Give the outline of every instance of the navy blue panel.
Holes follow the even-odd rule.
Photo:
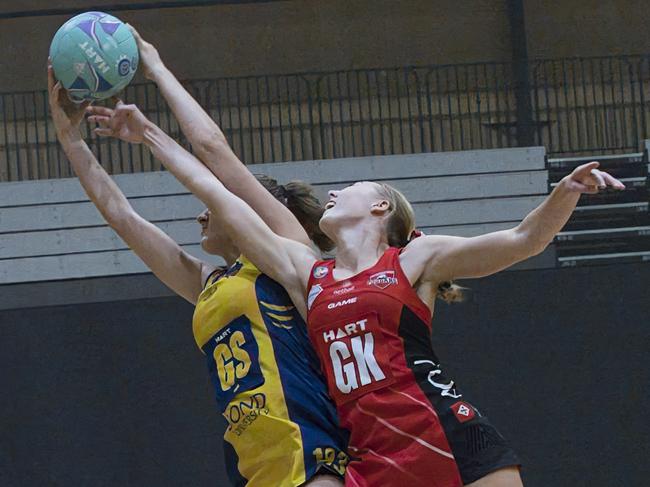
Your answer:
[[[215,391],[217,402],[222,412],[226,409],[228,405],[237,394],[259,387],[264,383],[264,379],[259,362],[259,348],[252,331],[250,320],[245,316],[241,316],[218,330],[204,345],[202,349],[205,354],[209,372]],[[222,385],[214,355],[217,346],[226,356],[219,354],[220,358],[232,369],[230,374],[235,374],[236,370],[245,365],[232,355],[234,345],[250,358],[250,368],[243,377],[239,378],[234,376],[230,378],[232,385],[224,389]],[[237,337],[244,337],[241,341],[233,344],[232,340]]]
[[[273,344],[275,357],[278,367],[290,418],[300,426],[303,443],[304,459],[307,477],[313,476],[319,469],[324,468],[333,471],[347,463],[347,457],[343,450],[347,448],[348,433],[340,429],[335,407],[329,398],[318,359],[309,341],[306,325],[295,308],[285,290],[276,282],[262,274],[256,281],[256,293],[261,312]],[[336,451],[334,465],[319,464],[314,453],[318,448],[332,448]],[[273,311],[266,307],[264,303],[280,306],[292,306],[291,310],[284,312]],[[279,321],[270,316],[269,313],[291,317],[291,321]]]

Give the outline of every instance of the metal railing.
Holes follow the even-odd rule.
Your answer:
[[[468,64],[406,67],[187,81],[184,85],[219,124],[239,157],[248,164],[360,156],[512,147],[517,145],[517,98],[512,65],[508,63],[474,63]],[[550,155],[559,156],[637,151],[648,134],[650,87],[650,56],[617,56],[531,61],[529,70],[531,119],[535,142],[546,147]],[[0,94],[0,181],[69,177],[71,172],[55,138],[54,130],[48,118],[46,92],[39,91]],[[112,173],[160,170],[161,166],[145,148],[89,136],[88,142],[104,166]],[[125,100],[137,104],[150,118],[187,147],[187,143],[163,99],[153,84],[129,85],[124,94]]]

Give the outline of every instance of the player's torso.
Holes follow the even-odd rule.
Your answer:
[[[310,283],[308,325],[310,338],[317,352],[327,378],[329,391],[337,406],[342,426],[350,430],[350,452],[356,459],[349,464],[348,471],[363,486],[383,485],[392,487],[420,481],[433,475],[429,468],[439,468],[449,473],[439,485],[459,486],[459,479],[453,456],[436,411],[440,407],[454,404],[460,396],[453,381],[445,378],[431,346],[431,313],[412,288],[399,263],[399,249],[389,249],[373,267],[348,279],[336,282],[332,279],[333,262],[323,262],[313,268]]]
[[[442,389],[454,383],[444,378],[431,344],[431,315],[429,309],[419,298],[399,265],[398,249],[389,249],[373,267],[350,278],[338,282],[333,279],[333,262],[328,262],[314,268],[310,281],[309,312],[309,335],[318,354],[327,377],[330,394],[338,406],[343,425],[349,428],[347,413],[370,393],[391,396],[386,402],[387,408],[396,400],[400,401],[400,394],[390,394],[397,389],[403,392],[416,384],[416,375],[436,377],[432,383]]]
[[[308,341],[305,325],[282,287],[260,272],[246,259],[240,258],[230,269],[207,285],[198,300],[193,319],[193,330],[196,342],[205,355],[219,408],[228,423],[224,439],[234,448],[238,472],[249,482],[245,485],[268,485],[269,481],[281,486],[298,485],[305,481],[305,471],[309,469],[311,450],[306,457],[304,450],[312,447],[306,443],[320,442],[331,447],[329,433],[336,428],[333,408],[327,399],[317,359]],[[311,414],[324,416],[321,424],[308,426],[323,438],[308,439],[301,431]]]
[[[397,382],[403,383],[412,379],[412,372],[405,360],[405,338],[411,340],[414,327],[418,336],[430,337],[430,311],[419,299],[397,263],[398,258],[397,249],[390,249],[373,267],[348,279],[336,282],[333,278],[333,262],[328,262],[314,268],[310,284],[309,309],[308,319],[310,337],[321,359],[329,380],[330,392],[339,407],[372,391],[388,387]],[[418,344],[424,354],[431,353],[431,344],[427,339],[425,343]]]

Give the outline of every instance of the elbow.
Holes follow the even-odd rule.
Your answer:
[[[531,251],[529,256],[527,257],[533,257],[538,255],[544,252],[547,248],[550,243],[551,242],[541,242],[543,243],[538,243],[531,248]]]
[[[518,246],[521,250],[521,261],[538,255],[544,252],[548,246],[552,241],[534,232],[517,227],[514,229],[516,238],[520,243]]]

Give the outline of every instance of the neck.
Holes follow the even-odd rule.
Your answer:
[[[234,249],[228,249],[230,250],[222,251],[221,255],[222,257],[225,261],[227,266],[229,267],[233,265],[239,256],[240,254],[238,250]]]
[[[358,224],[352,227],[345,227],[338,230],[335,235],[336,253],[336,268],[340,271],[346,271],[355,274],[365,269],[373,266],[388,247],[382,231],[375,225],[360,225]]]

